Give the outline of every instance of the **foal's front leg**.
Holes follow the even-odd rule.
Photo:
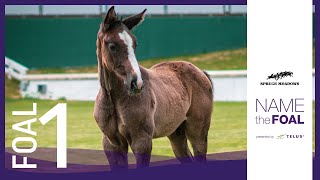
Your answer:
[[[139,133],[136,135],[131,137],[132,140],[130,144],[132,150],[135,156],[136,160],[136,164],[137,168],[140,168],[149,167],[151,155],[152,147],[152,136],[144,132],[140,133]]]
[[[128,169],[128,145],[126,141],[124,140],[120,140],[119,142],[121,143],[118,145],[113,145],[104,135],[103,139],[103,143],[104,151],[106,155],[109,162],[109,164],[111,168],[111,170],[123,170]]]

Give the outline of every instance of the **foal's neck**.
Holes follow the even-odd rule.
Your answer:
[[[127,94],[126,86],[124,85],[123,80],[122,80],[112,71],[110,71],[106,69],[104,69],[106,76],[104,80],[106,82],[102,82],[100,83],[105,83],[105,87],[102,87],[106,92],[112,96],[116,96],[125,97]],[[100,80],[101,82],[101,79]]]

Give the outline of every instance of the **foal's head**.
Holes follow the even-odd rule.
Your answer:
[[[131,16],[124,20],[119,20],[113,7],[111,7],[108,12],[101,24],[97,39],[97,54],[100,65],[99,66],[106,68],[111,72],[115,73],[117,77],[121,79],[126,87],[130,95],[136,94],[142,91],[143,85],[143,81],[141,75],[140,69],[135,55],[135,51],[137,46],[136,37],[129,31],[140,23],[144,18],[144,14],[146,10],[136,15]],[[101,71],[100,74],[101,77]]]

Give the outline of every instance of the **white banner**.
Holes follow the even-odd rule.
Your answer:
[[[247,44],[248,48],[248,84],[247,88],[248,112],[247,120],[248,136],[248,157],[247,171],[249,180],[312,180],[312,0],[248,0]]]

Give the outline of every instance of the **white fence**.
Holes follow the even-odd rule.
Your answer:
[[[227,71],[206,71],[210,76],[214,85],[214,97],[215,101],[246,101],[247,97],[247,71],[245,70],[231,70]]]
[[[5,57],[5,72],[7,75],[9,79],[14,78],[20,80],[25,76],[28,70],[28,68],[18,63],[7,57]]]
[[[247,11],[247,5],[116,5],[116,10],[120,15],[127,14],[132,14],[141,12],[141,10],[147,8],[148,10],[148,14],[189,14],[218,14],[229,13],[234,14],[238,13],[245,14]],[[106,13],[108,9],[111,5],[5,5],[5,15],[96,15]],[[313,12],[315,12],[315,5],[313,5]]]
[[[21,92],[23,97],[29,97],[45,99],[56,99],[79,100],[95,100],[95,98],[99,89],[98,75],[95,73],[88,73],[84,74],[41,74],[27,75],[22,79],[21,88]],[[214,85],[214,97],[215,101],[246,101],[246,91],[247,87],[246,76],[246,71],[207,71],[211,78]]]
[[[39,74],[27,75],[22,79],[20,87],[21,89],[21,93],[23,97],[28,97],[44,99],[56,99],[79,100],[94,100],[98,92],[99,88],[98,76],[97,73],[86,73],[84,74]]]
[[[147,15],[158,14],[156,15],[167,14],[212,14],[237,13],[241,13],[245,14],[247,10],[246,5],[115,5],[116,11],[121,15],[140,13],[143,9],[148,8]],[[105,14],[112,5],[107,5],[5,5],[5,15],[92,15]]]

